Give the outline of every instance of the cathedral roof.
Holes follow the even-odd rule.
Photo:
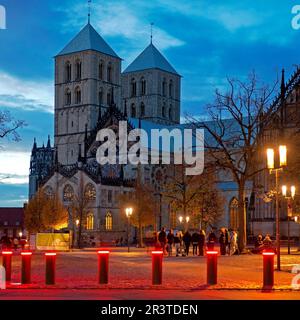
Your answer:
[[[99,34],[92,26],[89,22],[71,41],[67,44],[63,50],[59,52],[57,56],[64,55],[87,50],[93,50],[115,57],[120,59],[114,51]]]
[[[158,69],[171,73],[178,75],[179,75],[176,71],[167,60],[152,43],[124,70],[124,73],[134,72],[149,69]]]

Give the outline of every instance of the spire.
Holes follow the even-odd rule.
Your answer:
[[[55,166],[57,169],[58,165],[58,149],[59,148],[55,147],[55,158],[54,163],[55,161]]]
[[[90,24],[91,10],[91,0],[88,0],[88,24]]]
[[[51,147],[50,135],[48,135],[47,148],[50,149]]]
[[[36,139],[35,137],[34,140],[32,151],[36,151],[37,148]]]
[[[150,33],[150,42],[152,45],[153,39],[153,27],[154,23],[152,21],[150,25],[151,30]]]

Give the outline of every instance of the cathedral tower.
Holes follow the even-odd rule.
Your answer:
[[[84,142],[85,131],[89,132],[95,128],[98,120],[105,111],[108,106],[114,103],[119,107],[121,102],[121,82],[120,78],[121,70],[121,60],[113,50],[97,32],[89,22],[75,37],[55,58],[55,145],[58,155],[58,162],[64,165],[71,165],[77,162],[79,154],[79,145],[84,146]],[[85,150],[81,150],[82,155]]]

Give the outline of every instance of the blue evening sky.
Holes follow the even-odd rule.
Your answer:
[[[123,59],[123,69],[149,44],[150,23],[154,21],[154,44],[166,56],[173,66],[182,76],[182,99],[181,112],[205,116],[205,105],[212,101],[215,88],[224,88],[226,76],[244,78],[254,69],[264,82],[272,84],[277,78],[281,68],[285,68],[289,77],[296,65],[300,63],[300,30],[294,30],[291,26],[292,15],[290,10],[298,1],[254,0],[235,1],[181,0],[93,0],[91,21],[94,27]],[[29,157],[34,136],[40,145],[46,141],[48,133],[53,137],[53,58],[87,22],[87,0],[0,0],[0,5],[5,6],[7,18],[7,30],[0,30],[0,110],[9,110],[17,118],[26,120],[28,126],[20,131],[23,140],[18,143],[5,140],[0,141],[0,206],[18,206],[27,200]]]

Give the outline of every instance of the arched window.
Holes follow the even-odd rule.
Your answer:
[[[90,183],[88,184],[87,184],[85,188],[84,195],[87,200],[95,200],[96,198],[96,190],[94,185]]]
[[[162,117],[165,117],[166,115],[166,109],[165,102],[162,107]]]
[[[70,62],[68,62],[70,61],[66,62],[65,67],[65,80],[66,82],[70,82],[71,80],[71,73],[72,67]]]
[[[173,82],[174,81],[170,80],[169,85],[169,97],[172,97],[173,95]]]
[[[112,66],[110,62],[109,63],[107,69],[107,80],[108,82],[112,82]]]
[[[109,89],[107,93],[107,105],[111,106],[112,104],[113,99],[112,98],[112,89]]]
[[[94,228],[94,217],[93,213],[89,213],[87,216],[86,229],[89,230],[93,230]]]
[[[136,81],[133,77],[131,80],[131,90],[130,88],[131,93],[131,97],[137,96],[136,95]]]
[[[52,187],[48,186],[47,185],[44,189],[44,193],[47,198],[51,198],[55,195],[54,194]]]
[[[238,230],[239,226],[238,206],[238,200],[235,198],[233,198],[230,202],[229,206],[230,226],[233,230]]]
[[[166,89],[167,83],[165,78],[164,77],[162,84],[162,95],[165,96],[166,96]]]
[[[80,80],[81,78],[81,67],[82,65],[80,60],[77,60],[76,63],[76,80]]]
[[[99,102],[98,100],[99,104],[99,105],[103,105],[103,90],[104,89],[100,88],[98,98]]]
[[[142,102],[140,106],[140,116],[143,117],[145,116],[145,106],[143,102]]]
[[[98,75],[100,80],[103,80],[103,78],[104,64],[102,60],[99,64],[99,66]]]
[[[146,93],[146,81],[143,76],[140,81],[140,93],[141,95],[145,95]]]
[[[131,106],[131,117],[135,118],[136,116],[136,108],[134,102]]]
[[[74,190],[72,186],[68,184],[66,185],[65,186],[63,190],[63,200],[66,201],[73,201],[74,197]]]
[[[75,102],[76,104],[80,104],[81,102],[81,92],[80,87],[76,87],[75,92]]]
[[[172,106],[170,103],[169,114],[170,115],[168,115],[170,120],[172,120]]]
[[[65,104],[67,105],[71,105],[71,93],[70,89],[67,89],[65,93]]]
[[[105,229],[108,231],[113,229],[113,223],[112,214],[109,212],[108,211],[105,217]]]

